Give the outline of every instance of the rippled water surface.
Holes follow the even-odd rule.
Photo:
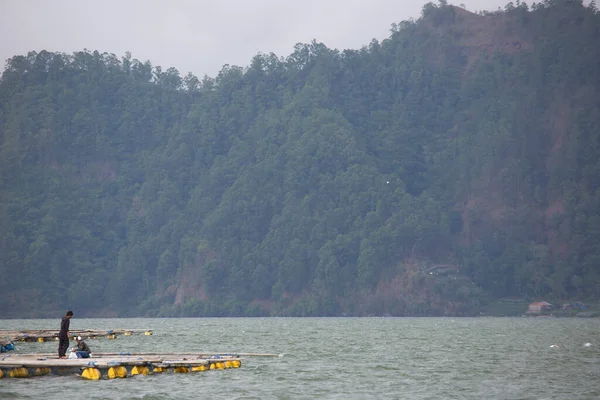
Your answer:
[[[184,374],[167,374],[134,377],[120,380],[85,381],[76,376],[50,376],[22,379],[0,379],[0,399],[196,399],[213,398],[236,399],[571,399],[600,399],[600,319],[513,318],[295,318],[81,319],[73,317],[71,329],[154,329],[154,335],[119,336],[117,340],[99,339],[87,341],[93,351],[104,352],[197,351],[201,352],[278,353],[280,358],[247,358],[241,368]],[[61,321],[57,320],[0,320],[1,329],[58,329]],[[16,352],[55,352],[56,342],[19,344]]]

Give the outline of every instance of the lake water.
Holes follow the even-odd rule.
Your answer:
[[[0,379],[0,399],[295,399],[600,399],[600,319],[514,318],[212,318],[142,319],[79,319],[75,316],[71,322],[71,329],[154,329],[154,335],[119,336],[117,340],[99,339],[86,341],[95,352],[197,351],[201,352],[276,353],[283,356],[274,358],[247,358],[241,368],[184,374],[161,374],[116,380],[86,381],[76,376],[50,376],[22,379]],[[58,329],[60,322],[58,318],[54,320],[0,320],[1,329]],[[55,352],[57,342],[19,343],[17,352]]]

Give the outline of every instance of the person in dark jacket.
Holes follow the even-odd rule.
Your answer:
[[[58,354],[59,358],[66,358],[66,352],[69,346],[69,338],[70,334],[69,330],[70,326],[70,320],[73,315],[73,312],[69,310],[66,314],[66,316],[62,318],[61,322],[61,326],[59,334],[59,341]]]
[[[81,336],[76,337],[77,345],[77,350],[76,352],[77,358],[89,358],[91,353],[91,351],[88,345],[83,340]]]

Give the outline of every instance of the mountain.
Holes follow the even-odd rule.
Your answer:
[[[389,38],[354,50],[337,51],[315,41],[297,45],[287,58],[258,53],[245,68],[226,65],[215,78],[198,78],[125,56],[86,50],[69,55],[44,51],[10,58],[0,80],[0,317],[48,317],[72,308],[79,316],[440,315],[477,315],[485,304],[499,298],[599,300],[600,254],[600,68],[600,16],[593,1],[588,7],[577,1],[555,0],[532,5],[509,3],[503,11],[474,13],[444,3],[424,5],[420,19],[393,24]]]

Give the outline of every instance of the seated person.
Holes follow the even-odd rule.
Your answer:
[[[81,336],[76,337],[77,344],[77,348],[76,355],[77,353],[77,358],[89,358],[91,354],[91,351],[88,345],[83,341]]]

